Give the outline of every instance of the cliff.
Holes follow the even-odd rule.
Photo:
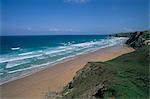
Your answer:
[[[110,61],[104,62],[89,62],[83,69],[78,72],[77,76],[75,76],[74,80],[67,85],[64,89],[62,96],[64,99],[87,98],[91,99],[108,98],[117,98],[138,99],[136,98],[143,99],[148,99],[149,95],[149,88],[150,84],[149,79],[149,64],[150,58],[148,54],[149,50],[149,46],[145,46],[141,48],[140,48],[134,52],[119,57]]]
[[[127,39],[126,44],[134,48],[138,48],[143,46],[149,44],[150,42],[148,42],[148,38],[150,38],[150,33],[149,35],[150,31],[145,31],[143,32],[138,32],[132,33],[132,34],[128,40]],[[146,42],[148,43],[145,43]]]
[[[149,73],[150,73],[149,68],[149,64],[150,60],[149,51],[150,46],[148,46],[148,43],[144,43],[149,39],[149,31],[143,31],[145,32],[140,32],[132,33],[126,43],[127,44],[137,49],[133,52],[132,53],[126,54],[112,60],[105,62],[91,62],[87,63],[85,67],[79,71],[78,70],[77,74],[71,82],[66,86],[61,94],[56,98],[61,99],[59,98],[68,99],[74,99],[79,98],[92,99],[111,98],[138,99],[136,98],[143,99],[148,99],[149,97],[149,88],[150,84]]]

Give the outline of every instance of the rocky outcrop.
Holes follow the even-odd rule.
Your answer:
[[[130,38],[126,41],[125,45],[126,44],[134,48],[139,48],[143,46],[144,45],[150,45],[150,40],[149,42],[150,38],[150,30],[144,30],[146,31],[132,32],[125,32],[113,34],[109,35],[109,37],[128,37]]]
[[[144,32],[134,32],[136,33],[132,33],[128,40],[127,40],[125,44],[126,44],[134,48],[138,48],[143,46],[144,44],[145,39],[142,37],[143,33]]]

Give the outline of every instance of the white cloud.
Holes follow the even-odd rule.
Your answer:
[[[79,30],[73,29],[71,28],[67,29],[55,28],[49,28],[48,31],[51,32],[79,32]]]
[[[51,32],[55,32],[60,31],[60,29],[54,28],[50,28],[49,31]]]
[[[65,3],[76,3],[81,4],[86,3],[90,0],[64,0]]]

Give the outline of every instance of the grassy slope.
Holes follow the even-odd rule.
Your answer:
[[[107,62],[107,64],[110,64],[110,66],[107,66],[108,70],[110,69],[113,71],[114,77],[112,81],[109,81],[110,85],[112,82],[112,85],[108,87],[110,87],[112,89],[116,90],[117,94],[117,95],[125,97],[142,97],[146,97],[148,96],[149,86],[149,58],[150,58],[148,54],[149,50],[149,47],[146,47],[146,46],[142,48],[137,50],[138,51],[128,54],[124,55],[113,60]],[[110,67],[111,65],[111,68]]]
[[[145,30],[143,35],[142,36],[145,40],[149,40],[150,38],[150,30]]]
[[[132,98],[130,99],[137,98],[141,99],[145,98],[148,98],[149,88],[150,83],[149,82],[149,60],[150,58],[148,54],[149,48],[150,47],[146,46],[142,48],[141,48],[134,52],[124,55],[121,56],[110,61],[104,62],[99,62],[89,63],[81,70],[80,70],[78,74],[70,84],[65,88],[63,92],[64,98],[102,98],[113,97]]]

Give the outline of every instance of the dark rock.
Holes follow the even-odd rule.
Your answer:
[[[132,33],[128,40],[127,40],[125,44],[126,44],[134,48],[137,48],[143,46],[144,39],[140,36],[143,35],[143,32],[134,32],[136,33]]]
[[[72,83],[71,81],[68,85],[68,89],[72,89],[73,87]]]
[[[104,93],[106,90],[105,86],[102,84],[100,84],[96,86],[95,91],[93,96],[95,96],[97,98],[104,98]]]

